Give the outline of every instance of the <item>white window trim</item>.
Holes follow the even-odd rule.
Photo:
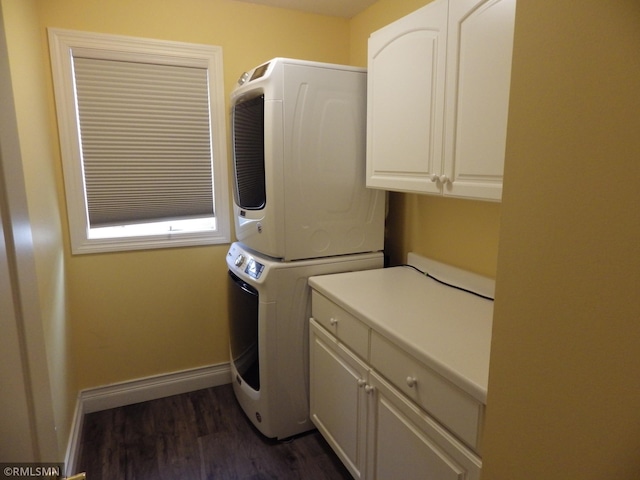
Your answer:
[[[50,28],[48,29],[64,178],[72,253],[77,254],[226,243],[230,243],[230,226],[225,113],[222,52],[221,47],[74,31]],[[72,61],[73,54],[80,51],[99,58],[107,51],[118,52],[119,57],[137,61],[153,59],[177,65],[192,66],[208,69],[209,75],[214,198],[215,212],[215,229],[203,231],[185,232],[167,230],[162,234],[108,238],[90,238],[81,157],[80,138],[77,124]]]

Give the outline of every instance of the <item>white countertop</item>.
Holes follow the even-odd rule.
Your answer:
[[[354,315],[422,362],[480,401],[486,404],[493,309],[493,302],[439,283],[408,267],[389,268],[312,277],[309,281],[311,287]]]

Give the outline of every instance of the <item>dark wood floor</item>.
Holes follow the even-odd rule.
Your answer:
[[[323,479],[330,480],[351,479],[350,475],[317,431],[302,435],[280,442],[266,439],[253,426],[236,403],[231,384],[189,393],[89,414],[84,418],[79,466],[78,471],[87,471],[87,480],[208,480],[247,479],[254,480],[277,479]]]

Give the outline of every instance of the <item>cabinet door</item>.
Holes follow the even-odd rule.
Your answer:
[[[394,478],[428,480],[480,480],[481,460],[461,444],[427,415],[375,373],[371,371],[369,380],[374,389],[374,399],[369,418],[369,431],[376,434],[369,436],[367,478],[380,480]]]
[[[446,53],[447,0],[437,0],[372,34],[369,40],[368,51],[367,168],[367,186],[394,190],[438,193],[439,186],[435,179],[441,174],[443,150],[444,83],[445,79]]]
[[[445,174],[448,179],[443,186],[444,193],[462,197],[501,200],[505,152],[516,0],[456,0],[449,3],[447,78],[447,96],[445,112]]]
[[[366,366],[315,322],[311,319],[310,332],[310,415],[313,422],[324,437],[355,478],[364,478],[366,435],[367,395],[364,388],[368,370]]]

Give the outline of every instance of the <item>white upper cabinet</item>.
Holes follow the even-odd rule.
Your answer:
[[[367,186],[386,189],[438,193],[438,185],[430,179],[433,173],[440,175],[443,155],[443,131],[447,30],[447,1],[438,0],[372,34],[369,40],[368,59]]]
[[[437,0],[372,34],[369,40],[368,81],[367,186],[391,190],[441,194],[453,196],[497,201],[501,199],[516,0]]]

